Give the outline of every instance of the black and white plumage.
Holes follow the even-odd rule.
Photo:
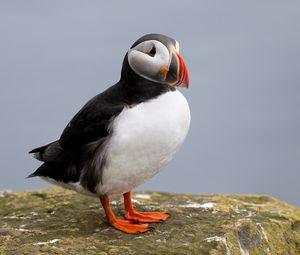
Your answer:
[[[190,122],[190,113],[187,101],[184,97],[175,87],[180,86],[187,87],[189,82],[186,66],[178,53],[179,46],[176,40],[160,34],[150,34],[142,37],[133,44],[124,58],[120,81],[86,103],[81,110],[77,113],[66,127],[58,140],[30,151],[39,160],[44,162],[30,177],[39,176],[52,183],[84,193],[100,196],[106,196],[114,194],[124,194],[130,191],[160,171],[173,157],[186,137]]]

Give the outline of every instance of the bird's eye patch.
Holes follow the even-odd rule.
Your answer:
[[[156,53],[156,49],[154,45],[149,52],[147,52],[148,55],[152,57],[154,57]]]

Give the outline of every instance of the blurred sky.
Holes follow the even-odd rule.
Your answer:
[[[181,54],[187,64],[190,76],[190,90],[182,90],[189,102],[192,115],[191,129],[186,141],[177,156],[164,171],[140,187],[140,189],[192,193],[244,193],[267,194],[300,206],[300,5],[300,1],[255,0],[247,1],[232,0],[200,1],[130,1],[26,0],[0,1],[0,118],[1,122],[0,143],[0,189],[25,190],[51,186],[38,178],[23,179],[41,164],[26,153],[31,149],[57,139],[68,122],[87,100],[119,80],[123,57],[131,44],[144,33],[157,32],[171,36],[180,42]]]

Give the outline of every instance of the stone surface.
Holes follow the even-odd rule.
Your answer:
[[[244,195],[192,195],[145,192],[133,193],[136,208],[142,211],[167,211],[172,215],[167,222],[159,224],[151,224],[155,229],[148,233],[136,235],[128,235],[120,232],[107,225],[104,215],[97,198],[88,197],[64,190],[56,188],[51,189],[20,193],[4,192],[0,193],[0,254],[97,254],[101,255],[138,254],[209,254],[214,255],[225,254],[258,255],[279,254],[300,254],[300,209],[266,196]],[[123,216],[122,200],[114,200],[111,207],[119,217]]]

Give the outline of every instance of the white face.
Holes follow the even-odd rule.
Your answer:
[[[169,68],[171,61],[171,54],[166,46],[160,42],[155,40],[149,40],[141,43],[136,46],[128,51],[128,61],[131,68],[139,75],[145,78],[153,81],[158,82],[164,81],[166,77],[166,73],[162,72],[161,69],[162,67]]]

